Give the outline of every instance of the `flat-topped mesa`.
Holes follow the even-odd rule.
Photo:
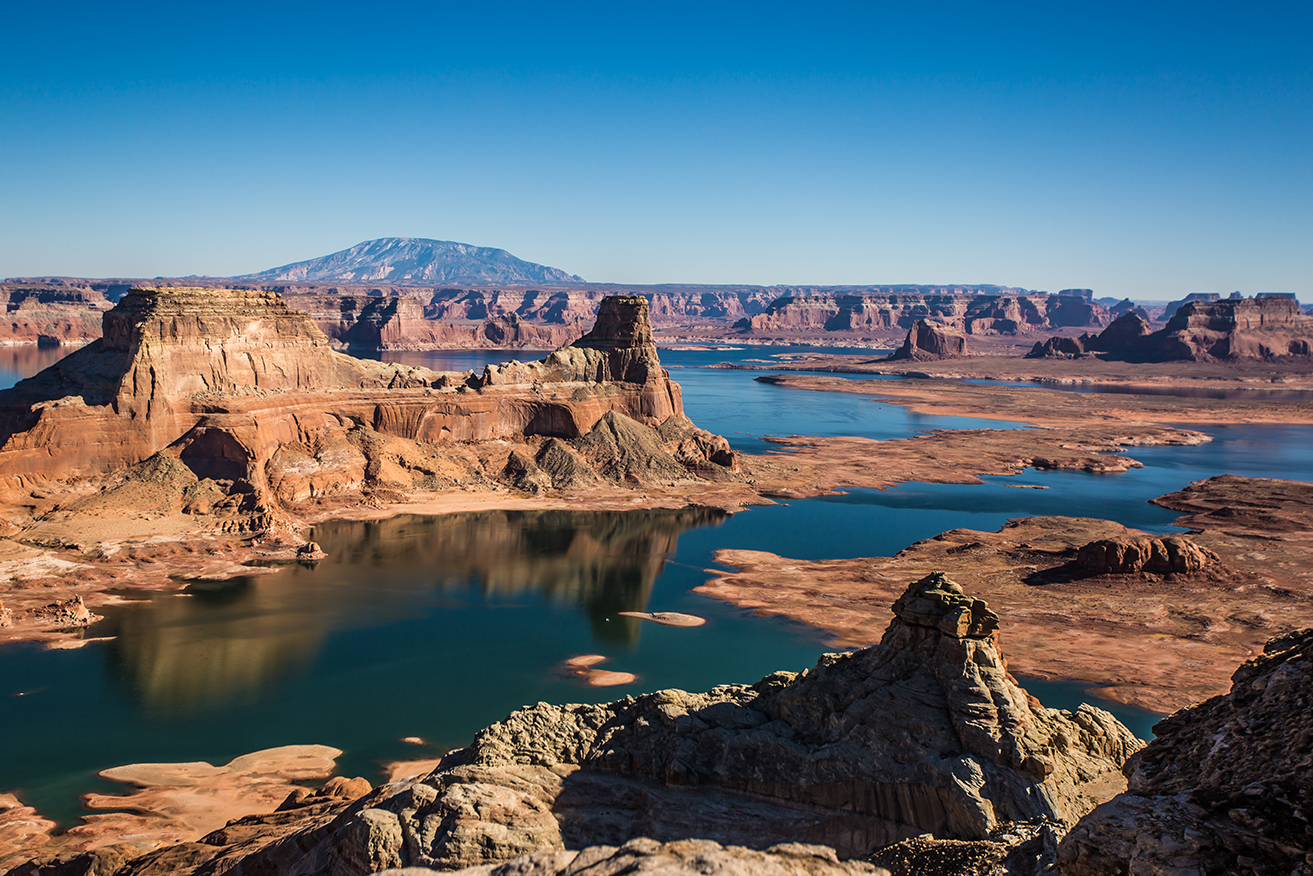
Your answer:
[[[249,521],[225,520],[213,524],[249,532],[273,526],[279,513],[307,500],[360,501],[375,489],[400,496],[498,480],[516,488],[575,490],[601,478],[626,485],[733,478],[735,459],[724,439],[696,428],[683,417],[679,389],[659,363],[644,298],[618,297],[603,301],[598,326],[584,338],[536,363],[489,366],[481,377],[359,359],[335,351],[307,313],[288,307],[277,293],[262,290],[132,289],[104,319],[104,337],[0,395],[0,487],[18,500],[35,484],[82,478],[152,479],[155,468],[135,469],[159,453],[201,484],[169,492],[171,513],[209,514],[239,506]],[[497,453],[455,448],[456,443],[491,441],[521,444],[513,465]],[[546,437],[577,442],[569,449],[539,447]],[[207,479],[217,485],[216,498],[193,501],[196,490],[211,494]]]
[[[124,353],[131,361],[115,402],[120,406],[145,399],[188,396],[208,392],[230,394],[246,392],[394,386],[397,369],[333,352],[329,340],[302,311],[289,308],[278,293],[253,290],[220,290],[182,287],[162,289],[132,289],[103,318],[103,346],[106,353]],[[427,385],[427,381],[417,378],[410,385]]]
[[[1147,322],[1133,311],[1124,313],[1097,337],[1086,334],[1077,339],[1056,337],[1035,345],[1026,358],[1075,358],[1092,353],[1100,354],[1100,358],[1137,362],[1266,360],[1306,359],[1313,355],[1313,318],[1302,313],[1297,301],[1287,298],[1187,300],[1173,314],[1165,327],[1156,332],[1150,332]]]
[[[968,356],[965,336],[943,325],[935,324],[919,319],[910,329],[901,348],[888,357],[888,361],[932,361],[960,358]]]

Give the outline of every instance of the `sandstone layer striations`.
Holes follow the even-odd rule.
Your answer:
[[[1082,296],[1052,295],[998,287],[891,287],[887,290],[789,296],[776,299],[764,313],[740,321],[736,327],[746,336],[790,338],[838,333],[853,333],[870,337],[887,337],[911,328],[920,320],[933,320],[966,335],[1032,335],[1039,331],[1068,327],[1100,327],[1112,320],[1108,310]]]
[[[695,839],[765,850],[768,856],[814,856],[819,867],[838,863],[828,850],[778,846],[782,841],[830,845],[841,859],[862,856],[893,841],[930,832],[943,838],[983,839],[1011,820],[1069,824],[1125,787],[1119,767],[1142,744],[1108,714],[1085,705],[1074,713],[1044,709],[1016,685],[1007,672],[997,644],[997,616],[942,575],[931,575],[908,587],[880,644],[859,652],[826,656],[810,672],[778,672],[752,685],[723,685],[701,695],[671,689],[602,705],[532,705],[481,731],[468,748],[451,753],[424,779],[391,783],[347,807],[331,823],[320,820],[236,859],[222,837],[201,840],[238,872],[365,873],[406,865],[448,870],[583,849],[580,855],[598,856],[644,837],[637,849]],[[126,872],[193,872],[185,846],[148,854]]]
[[[0,344],[78,345],[87,343],[100,336],[101,316],[112,305],[99,290],[84,286],[55,285],[42,283],[2,283],[0,287],[0,299],[4,304],[4,318],[0,322]]]
[[[402,294],[385,296],[301,293],[284,295],[290,307],[305,311],[319,329],[340,347],[363,350],[409,350],[491,348],[551,350],[569,343],[583,334],[595,311],[597,301],[588,310],[587,316],[555,324],[543,324],[526,320],[513,311],[474,320],[430,317],[422,300],[412,295]]]

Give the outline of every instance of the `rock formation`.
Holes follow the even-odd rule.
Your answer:
[[[85,344],[100,336],[101,315],[112,305],[101,293],[91,288],[37,283],[2,283],[0,287],[0,301],[4,302],[5,318],[0,323],[0,343],[11,344],[35,343],[44,345]]]
[[[1127,762],[1128,790],[1087,815],[1064,839],[1059,851],[1062,876],[1111,876],[1128,873],[1271,874],[1307,874],[1313,872],[1313,634],[1313,628],[1272,640],[1261,656],[1241,666],[1234,675],[1232,691],[1175,714],[1155,726],[1156,739]]]
[[[488,367],[482,375],[445,373],[361,360],[336,352],[307,316],[266,291],[175,288],[131,291],[104,318],[104,337],[0,395],[0,483],[12,493],[23,493],[39,483],[101,477],[108,492],[149,493],[173,512],[226,517],[225,529],[267,529],[280,506],[333,496],[356,497],[371,489],[415,490],[494,478],[505,468],[509,446],[496,461],[470,443],[496,439],[523,442],[533,456],[544,438],[584,440],[592,431],[624,431],[629,449],[652,458],[652,443],[684,456],[660,477],[696,480],[708,471],[734,467],[725,441],[686,424],[678,388],[660,364],[642,297],[604,299],[593,331],[541,362]],[[548,451],[558,469],[576,459]],[[565,472],[566,482],[579,483],[587,476]],[[665,439],[655,429],[673,418]],[[81,501],[105,503],[104,495]]]
[[[423,302],[412,295],[398,294],[385,297],[352,295],[298,294],[286,297],[290,307],[306,311],[318,328],[340,347],[364,350],[399,350],[503,348],[552,350],[569,343],[584,333],[587,323],[577,320],[555,325],[544,325],[526,321],[513,311],[475,320],[454,321],[449,318],[429,318]],[[592,301],[586,316],[589,321],[593,318],[597,303]]]
[[[1164,321],[1168,321],[1185,305],[1197,302],[1208,303],[1216,302],[1222,299],[1221,293],[1189,293],[1184,298],[1172,301],[1167,304],[1161,317]]]
[[[503,863],[464,868],[454,872],[453,876],[564,876],[583,873],[589,876],[622,876],[638,872],[657,873],[663,876],[817,876],[888,876],[888,871],[863,862],[839,861],[833,850],[827,847],[794,843],[779,844],[762,851],[736,846],[724,846],[709,840],[691,839],[665,843],[639,837],[620,846],[593,846],[580,851],[557,851],[534,853]],[[412,868],[389,871],[393,876],[426,876],[439,872],[426,868]]]
[[[1138,361],[1198,361],[1252,359],[1270,360],[1290,357],[1307,358],[1313,355],[1313,319],[1302,314],[1297,302],[1284,298],[1260,298],[1187,304],[1179,309],[1162,330],[1137,342],[1113,351],[1115,357]]]
[[[852,332],[879,337],[901,329],[909,329],[919,320],[934,320],[969,335],[1024,335],[1051,328],[1102,326],[1111,319],[1105,308],[1081,296],[1048,295],[998,287],[967,288],[891,287],[888,291],[801,295],[777,298],[764,313],[740,321],[735,327],[747,335],[768,336],[815,335],[819,333]]]
[[[778,842],[825,843],[846,859],[927,831],[944,838],[985,839],[1006,821],[1071,823],[1123,787],[1119,767],[1141,743],[1107,713],[1085,705],[1074,713],[1043,709],[1008,676],[997,646],[998,617],[938,572],[914,583],[894,605],[895,614],[880,644],[855,653],[825,656],[811,672],[773,674],[753,685],[723,685],[700,695],[670,689],[603,705],[532,705],[481,731],[468,748],[451,753],[423,780],[392,783],[351,805],[332,821],[321,820],[244,856],[241,872],[361,873],[408,865],[446,869],[491,864],[524,855],[623,845],[642,836],[665,844],[695,838],[782,854]],[[142,859],[143,865],[162,870],[179,851],[166,849]],[[831,862],[825,852],[805,852]]]
[[[1198,572],[1219,560],[1216,554],[1195,544],[1184,536],[1174,535],[1162,538],[1141,537],[1101,539],[1082,546],[1077,553],[1077,564],[1096,574],[1122,574],[1145,572],[1162,574],[1177,573],[1189,574]]]
[[[959,358],[968,355],[965,336],[939,325],[933,325],[923,320],[918,320],[909,330],[903,346],[889,357],[890,361],[902,360],[909,361],[930,361]]]
[[[1129,346],[1152,332],[1147,320],[1139,310],[1126,310],[1111,323],[1097,336],[1086,333],[1077,338],[1057,336],[1036,344],[1025,358],[1074,359],[1089,354],[1119,350]]]
[[[1265,360],[1302,359],[1313,357],[1313,319],[1302,313],[1297,302],[1287,298],[1261,298],[1194,301],[1182,304],[1161,331],[1150,332],[1147,322],[1134,311],[1126,312],[1096,338],[1087,334],[1078,339],[1056,337],[1035,345],[1026,358],[1075,358],[1090,353],[1101,353],[1103,358],[1135,362]]]

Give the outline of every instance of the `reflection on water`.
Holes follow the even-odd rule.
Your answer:
[[[329,630],[386,624],[414,614],[417,594],[464,603],[506,604],[530,598],[585,613],[597,643],[633,647],[640,637],[640,620],[615,616],[618,612],[645,610],[655,581],[684,530],[720,522],[727,515],[716,509],[692,507],[676,511],[594,512],[484,512],[435,517],[405,516],[382,521],[336,521],[317,526],[310,535],[326,549],[327,558],[314,566],[292,565],[272,575],[255,575],[222,582],[195,582],[182,594],[155,594],[147,604],[119,613],[117,637],[110,646],[112,665],[129,688],[154,710],[183,711],[215,708],[304,672]]]
[[[35,345],[0,345],[0,390],[10,388],[20,380],[35,374],[58,361],[78,348],[65,346],[51,347],[43,347]]]

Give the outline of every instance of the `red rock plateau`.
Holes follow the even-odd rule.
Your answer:
[[[41,283],[0,283],[0,298],[4,303],[6,314],[0,325],[0,344],[80,345],[100,337],[102,314],[112,306],[101,291],[85,286],[58,286]]]
[[[878,291],[788,296],[777,298],[764,313],[741,321],[736,327],[745,337],[799,339],[842,333],[873,338],[894,338],[921,320],[934,321],[963,334],[1023,336],[1060,328],[1105,326],[1113,318],[1106,308],[1081,295],[1033,293],[999,287],[930,289],[923,287],[895,287]]]
[[[579,283],[568,286],[444,286],[349,282],[291,282],[244,278],[240,281],[190,278],[146,285],[236,288],[279,293],[293,309],[304,310],[335,345],[360,349],[443,349],[488,348],[553,349],[581,335],[592,322],[602,299],[615,293],[647,297],[652,327],[664,341],[727,339],[757,343],[803,341],[826,344],[895,340],[920,319],[935,320],[958,332],[981,337],[1028,337],[1049,330],[1100,328],[1113,319],[1109,311],[1088,299],[1088,289],[1052,295],[996,286],[761,287],[757,286],[622,286]],[[0,285],[0,293],[9,293],[12,311],[29,298],[41,297],[45,322],[32,331],[27,322],[16,324],[14,339],[34,343],[39,334],[64,343],[83,343],[98,336],[98,317],[85,318],[79,296],[101,310],[108,309],[134,281],[40,278]]]
[[[1036,345],[1027,358],[1078,358],[1085,355],[1099,354],[1106,358],[1136,362],[1209,361],[1313,359],[1313,317],[1304,314],[1296,301],[1286,298],[1270,298],[1187,302],[1176,309],[1164,328],[1152,333],[1142,318],[1131,312],[1120,317],[1097,337],[1086,333],[1079,338],[1054,338]]]

